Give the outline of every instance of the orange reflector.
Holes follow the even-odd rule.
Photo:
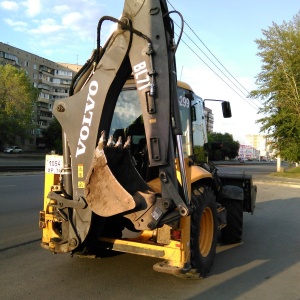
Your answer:
[[[179,230],[172,230],[171,233],[171,239],[174,240],[180,241],[181,239],[181,231]]]

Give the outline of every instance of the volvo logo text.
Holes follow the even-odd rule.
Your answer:
[[[92,96],[95,96],[98,90],[98,85],[97,81],[92,81],[89,86],[89,91],[86,102],[82,125],[80,132],[80,134],[76,151],[76,157],[85,153],[86,149],[85,141],[89,138],[90,128],[92,120],[93,114],[93,110],[95,105],[95,101],[92,98]]]

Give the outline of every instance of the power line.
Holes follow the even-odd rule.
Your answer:
[[[238,89],[244,96],[248,96],[230,79],[216,64],[215,64],[201,48],[188,36],[190,35],[187,35],[185,31],[183,31],[184,33],[189,39],[203,54],[221,73]],[[176,23],[175,24],[178,26]],[[249,95],[249,92],[248,93]]]
[[[249,102],[242,96],[231,86],[218,74],[198,55],[183,39],[180,40],[198,57],[213,73],[218,77],[232,90],[243,100],[249,105],[256,110],[260,108],[254,103],[250,102]]]
[[[250,94],[250,93],[229,71],[220,61],[212,52],[205,44],[200,38],[189,25],[186,21],[185,23],[192,32],[203,45],[215,59],[224,69],[242,88],[248,93],[246,94]]]
[[[244,98],[248,96],[218,67],[208,56],[189,36],[185,31],[183,31],[184,33],[189,39],[215,67],[244,95],[242,96],[231,86],[204,61],[187,43],[182,40],[187,47],[218,77],[231,89],[248,104],[253,108],[256,109],[256,110],[260,108],[253,102],[247,102],[249,101]],[[220,61],[205,44],[195,32],[189,25],[185,20],[184,22],[192,32],[207,50],[213,57],[223,68],[233,79],[237,84],[249,94],[249,91],[236,79]],[[176,10],[169,0],[167,0],[171,7],[175,10]],[[180,28],[175,22],[174,23]]]

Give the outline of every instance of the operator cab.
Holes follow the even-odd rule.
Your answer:
[[[130,135],[131,139],[131,145],[130,150],[135,162],[135,167],[146,182],[158,176],[158,167],[148,168],[148,156],[143,118],[136,87],[133,79],[129,79],[124,86],[118,98],[115,108],[110,128],[109,135],[113,137],[115,143],[121,135],[123,144]],[[177,81],[177,95],[178,99],[182,130],[182,143],[184,156],[189,157],[194,154],[195,149],[203,147],[208,142],[207,133],[207,123],[211,121],[205,110],[205,100],[195,94],[190,86],[186,82]],[[222,109],[224,118],[231,118],[231,110],[229,101],[217,100],[211,100],[222,102]]]
[[[128,80],[118,98],[115,108],[109,133],[109,136],[113,136],[114,142],[116,142],[121,135],[123,144],[130,135],[131,139],[131,145],[130,150],[136,164],[136,168],[145,181],[148,181],[158,176],[158,168],[156,167],[148,168],[148,157],[145,132],[143,119],[137,91],[134,84],[133,80]],[[190,87],[186,84],[182,82],[178,82],[177,92],[183,133],[182,138],[183,150],[185,157],[187,157],[193,154],[193,126],[192,122],[191,105],[192,94]]]

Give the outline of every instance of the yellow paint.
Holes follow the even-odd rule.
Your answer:
[[[78,181],[78,188],[85,188],[85,182],[83,181]]]
[[[170,241],[170,244],[166,245],[160,245],[152,243],[148,243],[130,240],[116,239],[100,237],[100,241],[112,244],[112,250],[120,250],[120,246],[123,252],[136,254],[164,259],[170,261],[172,266],[176,266],[180,267],[184,266],[181,260],[182,254],[181,256],[182,249],[179,241]],[[156,254],[159,250],[162,255]],[[154,253],[149,253],[152,249]],[[145,248],[145,254],[142,253]]]
[[[44,186],[44,201],[43,210],[45,214],[45,219],[44,226],[42,230],[42,242],[45,244],[49,244],[51,238],[56,237],[58,237],[57,233],[53,230],[53,222],[57,221],[54,216],[53,212],[53,208],[49,206],[50,199],[47,197],[49,193],[54,185],[58,186],[59,184],[59,180],[60,174],[48,173],[46,169],[45,175]],[[51,159],[52,156],[55,159],[58,156],[50,155],[46,155],[46,161]]]
[[[79,164],[78,167],[78,178],[83,178],[84,177],[83,173],[84,175],[83,168],[83,164]]]
[[[200,180],[210,178],[208,179],[212,179],[212,177],[211,173],[200,167],[195,165],[189,166],[187,165],[186,169],[187,173],[190,172],[190,175],[187,174],[187,181],[189,182],[190,179],[190,184],[188,184],[189,192],[188,190],[190,196],[191,190],[190,192],[191,184],[193,183]],[[146,183],[154,191],[158,193],[161,193],[161,183],[159,178],[156,178]],[[176,169],[176,172],[177,178],[180,184],[181,184],[181,178],[180,171]]]

